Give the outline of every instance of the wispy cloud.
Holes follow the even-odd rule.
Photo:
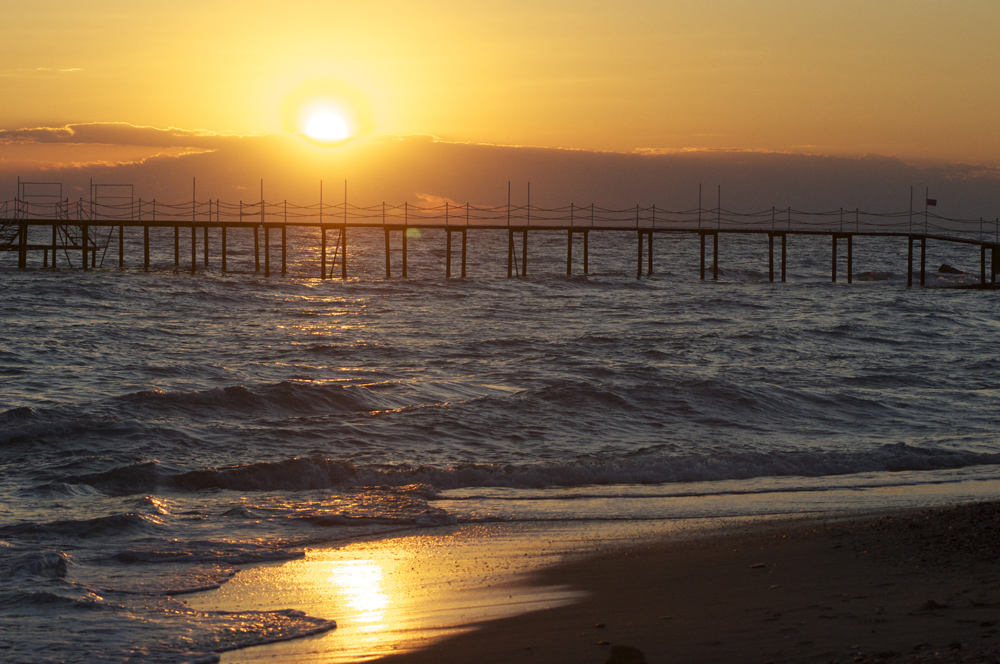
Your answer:
[[[0,130],[0,144],[20,143],[93,144],[125,146],[181,147],[218,149],[236,140],[254,137],[237,134],[226,134],[199,129],[183,129],[174,127],[160,128],[118,122],[71,123],[60,127],[37,127],[8,130]]]

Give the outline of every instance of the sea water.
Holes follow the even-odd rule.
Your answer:
[[[445,237],[441,230],[410,230],[407,279],[386,279],[382,230],[351,230],[348,281],[320,280],[316,231],[289,229],[288,276],[265,278],[255,271],[250,231],[230,231],[227,275],[221,273],[214,230],[209,267],[204,267],[200,230],[194,276],[185,235],[180,271],[173,270],[173,231],[153,229],[152,270],[142,271],[139,232],[127,237],[125,270],[117,269],[115,252],[96,270],[81,272],[78,257],[59,255],[59,269],[16,271],[12,253],[0,258],[0,659],[12,662],[215,661],[221,651],[329,630],[330,620],[293,611],[197,612],[183,602],[185,593],[219,587],[247,564],[300,558],[306,548],[457,524],[706,518],[839,510],[988,496],[1000,477],[1000,436],[997,432],[1000,306],[996,292],[940,288],[976,280],[974,275],[937,275],[939,262],[978,273],[976,247],[930,243],[928,288],[906,289],[906,239],[855,238],[855,282],[847,286],[842,248],[839,283],[830,283],[830,238],[789,237],[788,283],[768,283],[767,237],[721,237],[719,281],[699,280],[697,235],[656,236],[654,274],[635,279],[636,237],[628,233],[595,232],[590,235],[590,275],[582,276],[580,237],[574,250],[574,276],[566,277],[565,232],[531,233],[526,278],[506,279],[507,232],[470,231],[467,279],[444,279]],[[393,273],[400,273],[399,236],[394,234]],[[275,237],[271,274],[280,269]]]

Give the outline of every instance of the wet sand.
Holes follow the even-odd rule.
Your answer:
[[[433,645],[429,649],[382,660],[388,664],[538,662],[593,663],[642,661],[612,658],[612,646],[628,646],[642,652],[647,662],[985,662],[1000,662],[1000,505],[978,504],[829,523],[809,523],[759,529],[669,544],[653,544],[568,563],[542,572],[534,578],[540,585],[564,585],[588,591],[583,601],[546,611],[503,619]]]

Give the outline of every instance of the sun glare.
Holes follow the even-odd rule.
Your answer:
[[[305,128],[305,132],[307,136],[317,141],[326,142],[337,142],[342,141],[350,137],[350,131],[345,121],[339,115],[329,112],[321,112],[311,117],[307,123]]]

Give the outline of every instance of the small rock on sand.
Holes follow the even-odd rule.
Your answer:
[[[616,645],[611,648],[609,656],[605,664],[648,664],[645,656],[643,652],[633,647],[622,645]]]

